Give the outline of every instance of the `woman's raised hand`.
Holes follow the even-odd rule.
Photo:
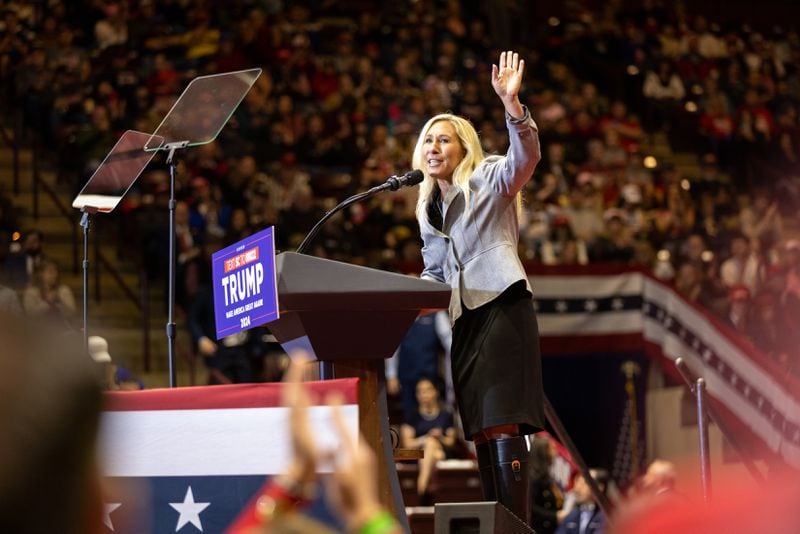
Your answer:
[[[525,64],[524,59],[520,59],[518,53],[510,51],[500,53],[499,65],[493,64],[492,69],[492,84],[495,91],[500,98],[505,102],[513,99],[518,96],[521,85]]]

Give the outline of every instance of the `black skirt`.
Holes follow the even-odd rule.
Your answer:
[[[470,439],[481,430],[500,425],[519,424],[521,434],[531,434],[544,429],[543,392],[538,327],[531,295],[526,288],[524,281],[512,285],[493,301],[473,310],[463,307],[463,313],[454,324],[451,356],[454,387],[466,439]]]

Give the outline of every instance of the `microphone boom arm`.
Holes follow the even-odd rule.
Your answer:
[[[309,232],[303,241],[298,247],[296,253],[305,254],[311,243],[321,229],[324,223],[334,215],[343,209],[355,203],[375,195],[378,191],[373,188],[368,191],[356,194],[346,199],[325,214],[322,219],[319,220]]]
[[[314,238],[320,231],[324,223],[334,215],[343,209],[355,203],[373,196],[378,193],[388,189],[394,191],[404,186],[412,186],[420,183],[423,179],[423,173],[419,170],[413,170],[400,177],[398,176],[391,176],[387,181],[380,185],[374,187],[365,192],[359,193],[346,199],[325,214],[321,220],[314,225],[296,251],[298,253],[305,254]]]

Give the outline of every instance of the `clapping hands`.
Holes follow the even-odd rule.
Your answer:
[[[318,464],[327,463],[334,465],[334,471],[326,481],[326,495],[333,511],[339,515],[349,532],[358,532],[384,510],[378,498],[378,482],[374,474],[376,461],[374,452],[360,435],[357,442],[350,433],[341,407],[343,399],[340,394],[333,393],[325,401],[332,408],[333,422],[340,444],[336,451],[320,450],[318,438],[314,436],[308,413],[311,401],[308,391],[302,383],[303,368],[309,359],[295,354],[284,379],[283,403],[290,408],[289,425],[291,437],[292,457],[288,471],[283,477],[285,487],[310,487],[316,483]]]

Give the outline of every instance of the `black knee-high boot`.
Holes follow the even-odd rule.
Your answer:
[[[490,446],[488,442],[476,444],[476,450],[480,477],[483,496],[485,501],[497,501],[497,494],[495,486],[493,468],[493,459],[490,450]]]
[[[529,497],[529,484],[528,461],[529,454],[524,436],[496,439],[488,441],[490,454],[492,458],[493,477],[498,501],[511,511],[523,522],[528,523]]]

